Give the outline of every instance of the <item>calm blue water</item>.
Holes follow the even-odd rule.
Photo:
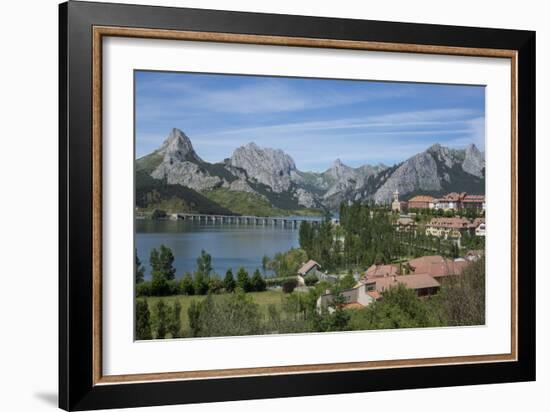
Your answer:
[[[278,252],[284,252],[299,245],[297,229],[266,226],[261,226],[212,223],[203,224],[180,220],[176,221],[168,220],[136,220],[136,246],[138,255],[146,269],[146,279],[150,278],[149,254],[151,250],[163,244],[171,248],[175,257],[176,277],[180,277],[186,272],[193,272],[196,268],[196,261],[203,248],[212,256],[214,271],[223,277],[228,268],[232,268],[235,276],[238,268],[243,267],[251,273],[257,268],[262,269],[262,256],[267,255],[271,257]]]

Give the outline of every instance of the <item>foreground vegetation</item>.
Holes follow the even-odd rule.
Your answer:
[[[306,292],[272,290],[245,293],[239,286],[230,292],[209,293],[205,296],[187,295],[156,297],[144,297],[136,299],[136,339],[186,337],[231,336],[282,333],[296,333],[451,326],[479,325],[485,323],[485,282],[484,259],[471,264],[460,276],[452,277],[443,283],[440,293],[431,297],[419,298],[414,291],[401,285],[383,292],[381,299],[364,308],[347,310],[341,291],[349,287],[344,277],[335,285],[330,285],[335,297],[328,308],[318,309],[316,304],[317,300],[329,285],[321,281]]]

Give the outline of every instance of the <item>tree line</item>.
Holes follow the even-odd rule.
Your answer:
[[[247,292],[260,292],[266,290],[267,284],[259,269],[255,270],[251,277],[245,268],[239,268],[235,277],[230,267],[222,280],[213,270],[211,255],[203,250],[197,260],[196,270],[192,273],[185,273],[181,279],[175,279],[174,255],[172,249],[162,244],[159,249],[153,248],[150,254],[151,280],[147,282],[144,278],[145,269],[135,252],[135,268],[136,296],[203,295],[210,293],[234,292],[237,288]]]

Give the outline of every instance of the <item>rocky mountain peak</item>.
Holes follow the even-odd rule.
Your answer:
[[[485,167],[485,163],[484,156],[479,150],[476,145],[472,143],[465,148],[464,160],[462,164],[462,169],[466,172],[475,176],[479,177],[483,177],[483,171]]]
[[[346,179],[344,180],[352,179],[356,177],[356,173],[354,169],[346,165],[345,165],[339,158],[335,160],[330,168],[326,170],[325,175],[337,180]]]
[[[440,152],[443,148],[444,147],[439,144],[440,143],[436,143],[427,148],[426,150],[427,152],[435,154]]]
[[[164,154],[163,162],[172,164],[175,162],[187,161],[198,162],[202,162],[202,160],[196,153],[189,138],[179,129],[173,128],[159,149],[159,153]]]
[[[231,166],[240,168],[245,170],[249,176],[255,179],[259,182],[271,187],[276,192],[281,192],[289,189],[291,182],[291,172],[295,171],[296,167],[293,159],[287,154],[280,149],[264,148],[260,147],[254,143],[249,143],[236,149],[229,160]]]
[[[456,163],[461,161],[457,155],[458,151],[448,148],[437,143],[427,148],[426,153],[430,154],[434,159],[440,163],[442,163],[448,168],[452,168]]]

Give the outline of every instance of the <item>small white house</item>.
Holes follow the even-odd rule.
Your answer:
[[[344,299],[344,309],[359,309],[367,306],[374,302],[379,296],[379,292],[368,290],[368,289],[366,284],[361,283],[352,288],[342,291],[341,293]],[[317,311],[320,312],[326,308],[331,314],[335,309],[331,306],[334,296],[328,289],[325,294],[322,295],[318,298],[316,303]]]
[[[481,223],[476,227],[475,231],[475,235],[478,236],[485,236],[486,234],[486,225],[485,223]]]

